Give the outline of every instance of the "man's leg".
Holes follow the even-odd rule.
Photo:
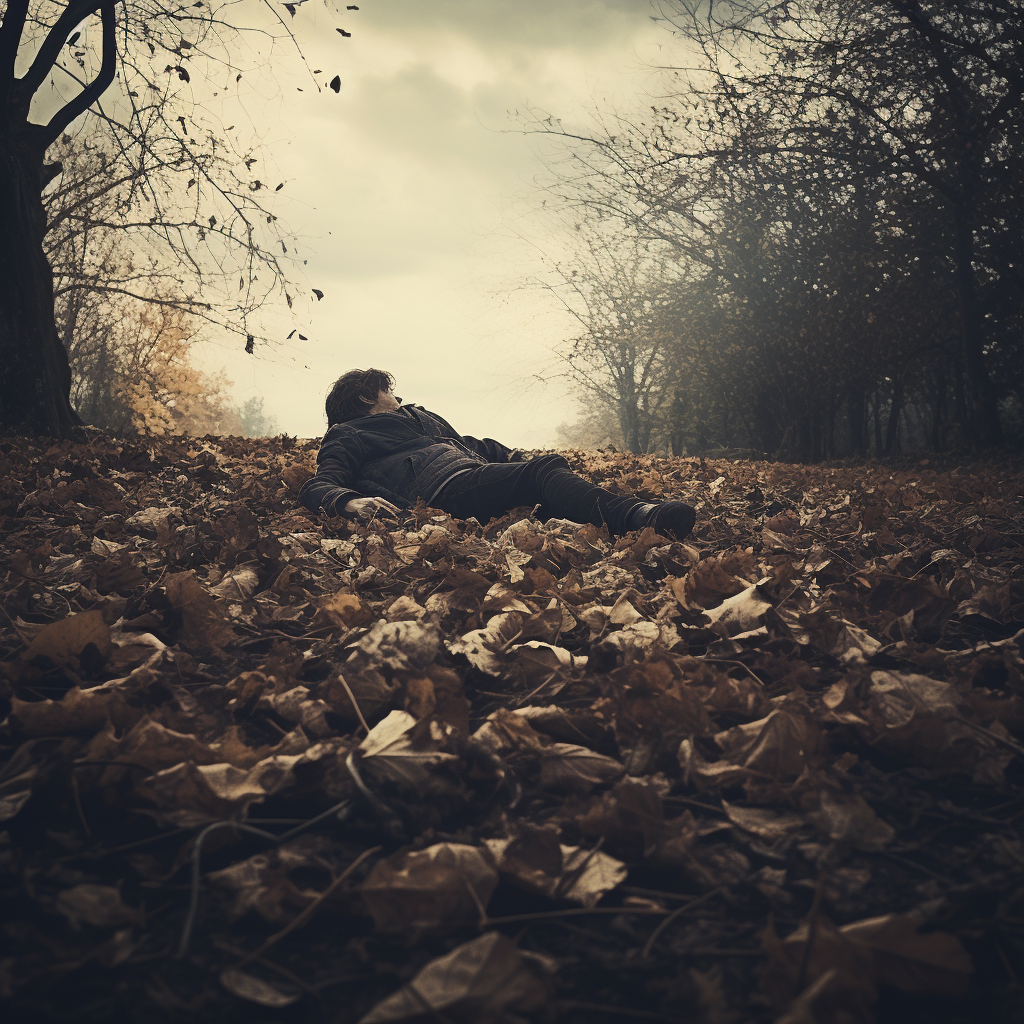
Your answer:
[[[679,501],[649,505],[632,496],[616,495],[574,474],[562,456],[549,455],[524,463],[483,465],[456,478],[433,499],[435,505],[461,518],[476,517],[482,524],[518,506],[541,504],[544,518],[562,518],[576,522],[607,526],[615,537],[651,524],[660,532],[682,538],[692,530],[695,516],[693,509]]]

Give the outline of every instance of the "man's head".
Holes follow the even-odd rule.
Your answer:
[[[326,399],[325,407],[329,426],[370,414],[396,411],[402,401],[393,395],[394,377],[386,371],[371,368],[366,370],[355,369],[346,372],[335,382]]]

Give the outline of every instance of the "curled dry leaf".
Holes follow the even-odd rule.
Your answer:
[[[797,778],[808,765],[816,762],[824,748],[824,735],[821,729],[804,715],[787,709],[777,709],[763,719],[737,726],[716,734],[713,739],[732,763],[775,778]]]
[[[247,601],[257,589],[259,584],[259,579],[255,570],[249,567],[242,567],[226,573],[217,584],[210,588],[214,595],[229,602]]]
[[[563,899],[592,908],[609,892],[626,880],[628,871],[624,863],[596,849],[591,850],[560,844],[555,834],[547,829],[525,828],[514,839],[493,839],[485,841],[501,874],[511,878],[521,887],[553,899]]]
[[[874,851],[882,849],[891,842],[895,835],[894,829],[880,818],[859,794],[848,794],[824,788],[820,795],[820,804],[818,810],[809,816],[814,823],[832,839],[865,851]]]
[[[55,666],[65,666],[78,667],[79,659],[91,647],[102,660],[108,659],[113,651],[110,630],[99,610],[72,614],[63,619],[46,625],[33,639],[23,654],[23,660],[30,662],[37,658],[44,658]]]
[[[124,904],[118,889],[111,886],[85,883],[77,885],[62,891],[56,899],[56,909],[67,918],[73,927],[78,927],[83,923],[97,927],[113,928],[129,924],[142,924],[143,916],[140,911]]]
[[[442,727],[433,719],[424,719],[421,726],[413,716],[404,711],[394,710],[371,730],[359,747],[362,762],[371,776],[380,781],[388,781],[413,791],[421,791],[431,788],[432,772],[439,767],[458,762],[457,756],[442,750],[445,738]]]
[[[209,874],[206,879],[214,886],[232,893],[232,901],[227,913],[232,921],[252,911],[271,924],[287,924],[317,897],[317,891],[298,887],[288,875],[291,870],[316,868],[325,873],[324,864],[317,856],[319,844],[307,837],[301,837],[295,841],[256,855]]]
[[[780,813],[764,808],[739,807],[722,800],[722,805],[731,823],[744,831],[770,842],[784,839],[800,829],[804,824],[804,819],[800,815],[784,812]]]
[[[498,882],[498,874],[489,855],[479,848],[463,844],[441,843],[422,850],[402,853],[378,862],[359,889],[379,931],[400,933],[408,931],[414,934],[479,920]]]
[[[225,989],[240,998],[269,1008],[282,1009],[295,1003],[301,998],[301,993],[289,993],[251,974],[235,968],[229,968],[220,973],[220,981]]]
[[[772,606],[771,601],[765,597],[757,585],[752,585],[739,593],[727,598],[719,605],[704,612],[710,623],[710,628],[723,637],[734,637],[755,629],[761,624],[765,614]]]
[[[354,646],[347,664],[357,667],[385,668],[394,671],[411,671],[424,668],[434,660],[440,648],[440,632],[433,623],[410,621],[378,621]]]
[[[431,961],[404,987],[378,1004],[360,1020],[359,1024],[387,1024],[391,1022],[425,1022],[442,1017],[481,1024],[509,1024],[541,1009],[549,998],[550,985],[546,972],[537,959],[525,956],[510,939],[497,932],[489,932],[456,948],[446,955]]]
[[[540,785],[544,788],[557,792],[588,794],[595,786],[616,781],[625,773],[625,768],[615,759],[598,754],[582,746],[564,743],[554,743],[541,749]]]

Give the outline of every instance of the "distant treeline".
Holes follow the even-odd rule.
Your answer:
[[[558,266],[554,285],[583,327],[567,356],[577,381],[597,407],[614,416],[623,440],[634,452],[659,448],[678,454],[737,447],[798,460],[893,454],[909,447],[940,450],[1024,445],[1024,340],[1022,330],[1024,243],[1024,6],[1017,0],[788,0],[740,0],[730,3],[676,1],[670,5],[676,67],[667,70],[644,119],[603,111],[585,133],[539,117],[534,127],[562,140],[553,187],[573,221],[575,255]]]

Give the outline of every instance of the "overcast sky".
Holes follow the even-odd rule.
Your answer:
[[[337,95],[287,71],[255,115],[289,198],[281,212],[299,237],[308,283],[326,295],[313,309],[306,341],[248,357],[219,346],[207,347],[205,365],[225,365],[239,400],[261,394],[281,429],[305,437],[324,432],[323,397],[331,381],[347,368],[372,365],[393,371],[398,395],[443,414],[461,431],[525,447],[554,444],[557,424],[577,418],[577,411],[557,373],[551,349],[572,333],[572,326],[540,291],[519,286],[540,268],[540,252],[558,249],[554,226],[540,216],[535,177],[543,171],[537,138],[518,131],[512,112],[537,107],[571,121],[599,103],[633,106],[668,35],[652,19],[651,0],[366,0],[339,21],[314,2],[301,5],[292,25],[321,87],[337,73],[343,83]],[[340,23],[353,33],[344,39],[334,29]]]

